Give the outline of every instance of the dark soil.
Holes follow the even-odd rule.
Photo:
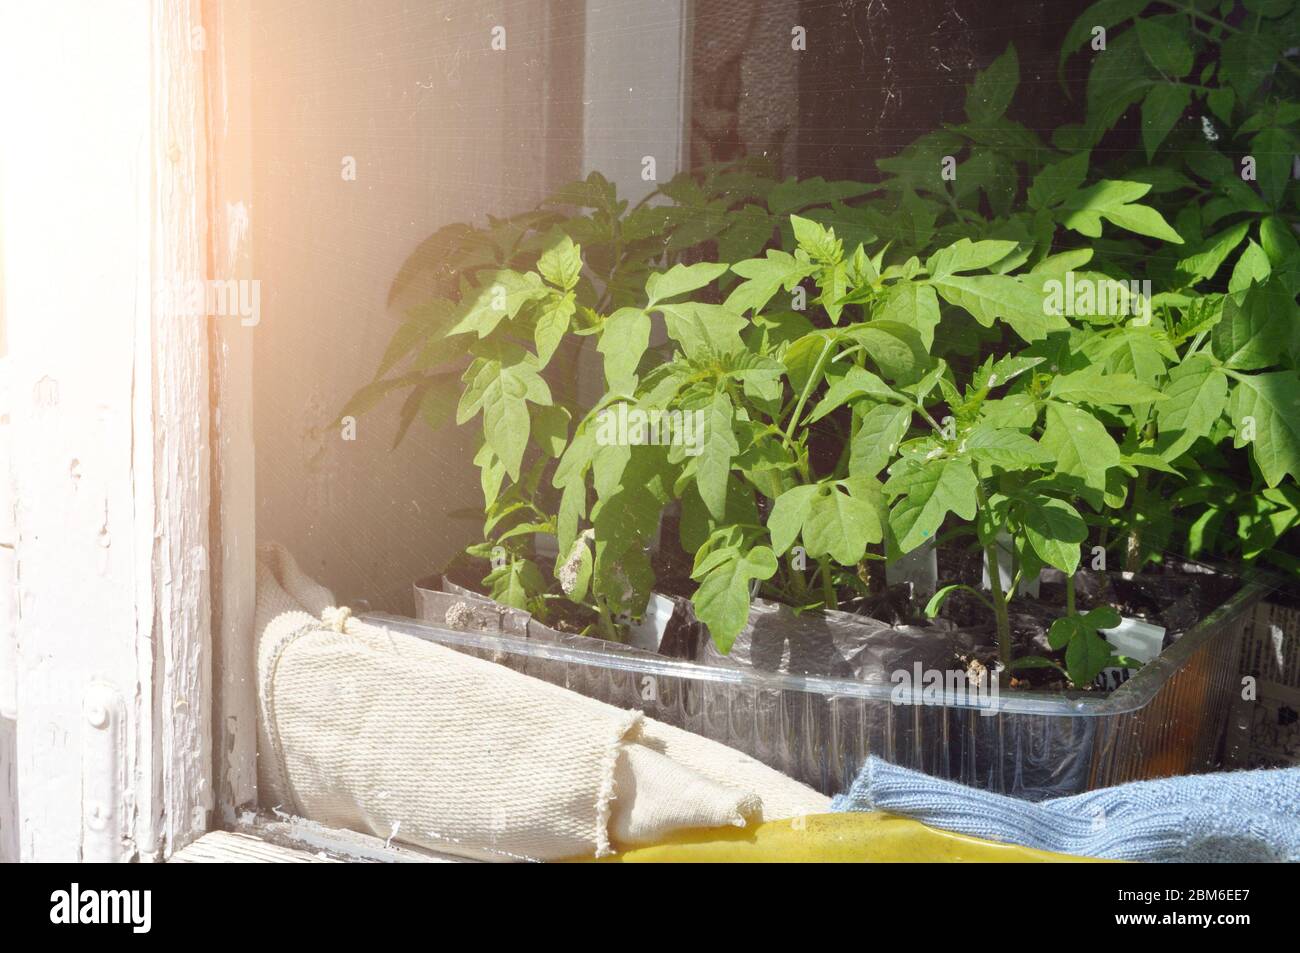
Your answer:
[[[1232,577],[1190,571],[1180,566],[1169,566],[1125,579],[1125,574],[1080,570],[1075,576],[1077,610],[1084,612],[1101,605],[1111,605],[1123,616],[1165,627],[1165,648],[1234,594],[1240,583]],[[1020,593],[1010,602],[1010,620],[1016,656],[1040,655],[1063,663],[1063,653],[1052,649],[1046,637],[1051,624],[1065,613],[1066,591],[1064,574],[1050,569],[1043,572],[1037,598]],[[997,663],[996,634],[988,608],[973,595],[959,589],[948,597],[939,615],[961,630],[979,632],[982,638],[971,656],[989,668]],[[982,577],[982,558],[958,551],[939,552],[940,585],[959,582],[978,587]],[[1023,669],[1012,678],[1011,688],[1057,689],[1069,687],[1054,669]]]
[[[534,615],[537,621],[559,632],[580,634],[598,622],[597,612],[585,606],[564,599],[547,600],[546,613],[542,616]],[[441,573],[448,581],[470,591],[489,598],[482,581],[491,571],[491,566],[487,561],[461,554]]]
[[[1241,584],[1236,578],[1205,572],[1202,568],[1170,563],[1129,578],[1124,573],[1081,570],[1075,576],[1077,609],[1081,611],[1108,604],[1125,616],[1165,627],[1165,648],[1231,596]],[[840,591],[840,609],[891,625],[937,626],[962,632],[960,649],[955,638],[951,668],[995,667],[998,657],[993,621],[987,607],[970,593],[958,589],[948,597],[937,620],[926,619],[923,602],[913,599],[908,585],[884,586],[883,571],[872,577],[868,595],[855,588]],[[1020,594],[1012,600],[1010,616],[1016,655],[1040,655],[1063,662],[1063,653],[1052,650],[1046,638],[1051,624],[1065,613],[1065,578],[1058,570],[1045,570],[1041,578],[1038,598]],[[695,585],[690,579],[690,563],[678,546],[665,545],[653,557],[657,590],[678,600],[684,607],[669,628],[662,651],[670,657],[688,657],[699,640],[692,632],[699,627],[690,616],[688,598]],[[982,554],[971,547],[941,546],[937,555],[940,586],[959,582],[978,588],[982,577]],[[598,620],[594,611],[561,599],[548,601],[548,613],[540,622],[563,633],[583,633]],[[461,555],[444,572],[449,581],[485,596],[482,580],[491,569],[486,561]],[[1069,687],[1053,668],[1024,669],[1010,680],[1012,689],[1061,690]],[[677,524],[669,515],[662,532],[676,538]]]

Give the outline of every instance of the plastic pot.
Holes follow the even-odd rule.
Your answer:
[[[1241,635],[1265,587],[1249,582],[1112,693],[1003,692],[992,707],[946,696],[931,704],[917,691],[903,699],[889,682],[693,662],[599,640],[554,632],[480,596],[416,589],[425,622],[374,614],[365,619],[477,655],[618,706],[643,709],[650,716],[730,745],[830,795],[846,789],[868,752],[893,762],[990,790],[1035,799],[1066,795],[1126,781],[1211,770],[1220,765],[1228,711],[1238,691],[1236,663]],[[455,600],[480,600],[478,622],[464,608],[446,613]]]

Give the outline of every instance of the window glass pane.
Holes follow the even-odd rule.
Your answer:
[[[497,3],[323,1],[251,4],[253,272],[260,284],[253,338],[258,540],[279,542],[342,605],[387,616],[389,625],[735,747],[825,797],[845,792],[868,756],[1034,800],[1149,775],[1213,768],[1235,678],[1231,648],[1196,625],[1242,589],[1244,566],[1295,572],[1299,443],[1282,410],[1300,400],[1294,329],[1300,250],[1294,230],[1298,6],[1287,2],[1178,5],[1005,1],[611,0]],[[1175,645],[1210,687],[1190,701],[1144,664]],[[1125,730],[1142,768],[1099,754],[1105,725],[1138,707],[1147,713]],[[1188,728],[1165,767],[1150,760],[1171,720]]]

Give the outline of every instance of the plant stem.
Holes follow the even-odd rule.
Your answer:
[[[1144,469],[1141,473],[1135,486],[1133,504],[1133,524],[1129,530],[1125,560],[1125,571],[1136,573],[1141,569],[1142,559],[1142,544],[1140,520],[1141,516],[1141,507],[1144,501],[1149,471]]]
[[[1072,616],[1076,614],[1076,595],[1075,578],[1074,573],[1066,576],[1066,603],[1067,615]]]
[[[838,610],[838,603],[829,563],[825,561],[820,561],[819,565],[825,608],[831,610]]]
[[[1232,26],[1223,20],[1201,11],[1189,5],[1178,3],[1173,0],[1163,0],[1167,5],[1179,10],[1193,18],[1220,28],[1231,34],[1242,34],[1247,31]],[[1300,68],[1288,60],[1284,54],[1277,62],[1296,75],[1300,76]]]
[[[603,600],[597,599],[596,604],[598,615],[598,623],[600,628],[604,633],[605,639],[615,642],[623,642],[622,635],[618,627]]]
[[[785,444],[789,446],[807,400],[825,365],[833,345],[832,340],[828,338],[807,380],[788,423],[785,435]]]
[[[1001,670],[1000,679],[1004,684],[1009,681],[1013,650],[1008,608],[1008,596],[1003,590],[1001,582],[996,539],[983,547],[987,565],[991,599],[994,613]],[[978,485],[976,490],[978,507],[981,512],[988,512],[988,500],[982,485]]]
[[[915,409],[940,437],[946,439],[943,429],[933,418],[919,401],[912,403]]]

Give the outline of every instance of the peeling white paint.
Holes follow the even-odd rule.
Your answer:
[[[220,320],[213,325],[211,378],[215,401],[212,432],[215,522],[208,566],[213,583],[215,627],[214,666],[221,730],[213,742],[219,755],[214,793],[222,818],[232,822],[244,806],[257,802],[255,666],[253,624],[255,588],[255,502],[252,387],[254,328]],[[253,245],[251,229],[252,181],[250,0],[225,0],[204,5],[204,26],[215,56],[208,61],[210,136],[209,199],[214,219],[212,278],[252,280]]]
[[[189,46],[200,3],[151,0],[136,4],[6,4],[0,7],[0,83],[40,91],[14,101],[3,132],[41,149],[6,149],[0,175],[0,231],[27,236],[3,248],[13,402],[11,419],[16,495],[13,554],[18,586],[17,784],[21,855],[28,860],[76,860],[81,854],[148,859],[166,855],[206,826],[211,760],[207,574],[186,562],[194,547],[208,544],[207,329],[153,308],[157,283],[205,278],[207,265],[201,65]],[[104,755],[81,705],[92,682],[122,698],[122,743]],[[123,833],[98,839],[105,817]]]

